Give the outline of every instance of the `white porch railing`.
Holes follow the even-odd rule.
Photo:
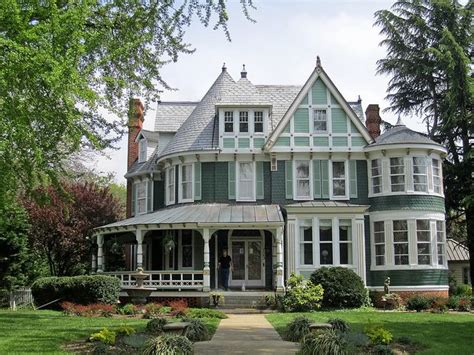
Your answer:
[[[175,289],[179,290],[184,289],[190,290],[191,289],[197,289],[199,290],[203,288],[203,271],[150,271],[146,270],[145,273],[150,275],[144,280],[144,287],[150,287],[157,288],[157,290],[164,289]],[[122,288],[131,287],[136,286],[136,282],[132,276],[133,271],[125,271],[123,272],[104,272],[103,274],[116,277],[120,279]]]

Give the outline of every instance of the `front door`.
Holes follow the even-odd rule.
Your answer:
[[[230,287],[242,287],[243,283],[247,287],[262,287],[265,285],[264,274],[264,239],[259,237],[245,238],[238,237],[240,238],[231,238],[230,249],[230,253],[233,264],[233,270],[230,276]]]

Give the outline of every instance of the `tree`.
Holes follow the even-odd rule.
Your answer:
[[[100,187],[96,184],[85,182],[64,183],[59,189],[52,186],[39,189],[47,191],[40,191],[42,196],[49,196],[46,201],[38,201],[31,199],[25,199],[24,205],[28,213],[31,226],[31,231],[29,235],[30,245],[34,248],[41,251],[47,259],[50,270],[50,274],[59,276],[81,274],[89,269],[92,244],[89,239],[92,235],[93,228],[116,221],[124,214],[123,205],[112,195],[107,187]]]
[[[474,120],[472,109],[474,105],[474,87],[470,67],[470,53],[472,49],[472,1],[464,6],[453,0],[402,0],[395,2],[391,9],[376,12],[376,25],[381,26],[381,34],[385,37],[381,44],[387,48],[387,57],[378,61],[378,73],[390,75],[387,98],[391,105],[389,109],[400,114],[414,114],[422,117],[426,125],[427,132],[431,138],[447,147],[448,155],[444,163],[444,176],[448,227],[458,232],[464,230],[455,224],[466,222],[466,233],[464,237],[470,252],[471,279],[474,279],[474,158],[472,147]]]
[[[177,61],[180,55],[195,51],[184,39],[184,34],[195,19],[206,27],[214,23],[214,30],[221,29],[230,40],[227,24],[229,17],[225,0],[210,0],[201,2],[197,0],[89,0],[79,1],[57,0],[2,0],[0,4],[0,172],[0,205],[12,200],[19,188],[31,191],[44,182],[59,184],[63,160],[84,146],[99,149],[110,146],[119,139],[124,127],[122,119],[107,120],[103,113],[109,111],[123,118],[130,96],[142,96],[147,101],[158,98],[160,91],[170,87],[160,73],[162,67],[172,61]],[[253,7],[252,0],[240,0],[245,16],[249,17],[248,10]]]

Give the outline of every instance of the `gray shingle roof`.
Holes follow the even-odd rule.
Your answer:
[[[439,145],[439,144],[430,139],[426,135],[412,130],[403,125],[396,125],[391,128],[375,139],[375,142],[369,145],[370,147],[375,146],[394,144],[430,144]]]
[[[446,251],[447,255],[447,260],[450,261],[469,261],[469,252],[467,247],[461,243],[455,240],[447,238],[447,243]]]
[[[159,136],[159,132],[151,131],[142,129],[140,132],[147,140],[148,141],[154,142],[158,142]]]
[[[362,106],[362,102],[360,99],[359,101],[353,102],[348,102],[349,105],[357,116],[361,122],[365,124],[365,117]]]
[[[155,131],[164,132],[176,132],[183,123],[189,116],[192,112],[198,103],[196,102],[184,101],[179,102],[159,102],[157,106],[156,116],[155,123]]]

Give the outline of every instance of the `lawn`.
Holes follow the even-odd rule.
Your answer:
[[[0,354],[29,353],[65,353],[62,349],[62,345],[71,341],[83,339],[87,337],[93,332],[101,329],[105,327],[112,328],[125,324],[133,327],[140,331],[146,327],[147,320],[134,318],[122,319],[114,318],[66,316],[62,312],[52,311],[15,311],[0,310]],[[215,332],[220,320],[218,319],[203,319],[206,323],[211,334]]]
[[[382,325],[392,332],[394,337],[407,336],[420,342],[427,347],[419,354],[473,354],[474,348],[474,314],[442,314],[420,313],[383,312],[367,311],[336,311],[332,312],[296,313],[276,313],[267,315],[267,319],[282,336],[287,323],[295,317],[299,315],[305,315],[317,322],[324,322],[331,318],[340,318],[345,320],[351,325],[352,329],[362,331],[365,325],[370,323]]]

